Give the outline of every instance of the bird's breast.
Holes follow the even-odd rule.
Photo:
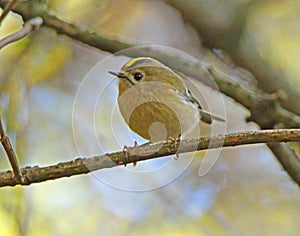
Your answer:
[[[133,131],[142,137],[153,142],[165,140],[169,137],[173,137],[175,138],[182,134],[188,133],[198,125],[200,118],[200,114],[198,109],[194,104],[190,103],[174,92],[174,88],[168,85],[163,85],[156,83],[147,82],[139,86],[133,86],[122,93],[119,92],[118,103],[121,114],[125,121]]]

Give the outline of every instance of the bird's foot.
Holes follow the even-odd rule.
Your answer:
[[[168,137],[168,139],[169,141],[174,142],[175,147],[177,150],[180,144],[181,138],[181,134],[179,134],[177,138],[172,137]],[[179,159],[179,155],[177,152],[175,155],[175,158],[173,159],[177,160]]]
[[[138,145],[136,141],[134,141],[134,146],[132,147],[127,147],[125,144],[123,148],[123,152],[125,155],[124,165],[126,168],[127,163],[131,162],[130,161],[130,156],[129,158],[130,152],[130,151],[135,149]],[[133,166],[135,167],[136,166],[136,162],[133,162]]]

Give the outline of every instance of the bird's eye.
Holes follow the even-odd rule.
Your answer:
[[[136,81],[140,81],[143,77],[143,76],[140,72],[136,72],[135,74],[134,72],[134,78]]]

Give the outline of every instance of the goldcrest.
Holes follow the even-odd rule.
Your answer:
[[[129,125],[130,129],[145,139],[154,142],[166,140],[171,137],[174,138],[190,133],[198,127],[200,120],[206,123],[210,124],[213,120],[224,121],[224,119],[203,110],[199,103],[188,89],[183,80],[182,75],[172,70],[155,59],[148,57],[138,57],[129,61],[122,67],[120,72],[108,72],[118,78],[118,103],[121,114],[127,124]]]

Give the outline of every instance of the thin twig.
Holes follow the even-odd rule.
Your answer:
[[[23,28],[16,32],[0,40],[0,49],[9,44],[19,40],[25,37],[31,32],[34,30],[38,29],[42,24],[43,23],[43,19],[40,17],[35,17],[25,22]]]
[[[76,175],[89,173],[101,169],[114,167],[119,165],[131,163],[135,163],[141,161],[180,153],[193,152],[197,150],[235,146],[248,144],[263,143],[285,142],[300,141],[300,129],[280,129],[276,130],[267,130],[253,131],[223,135],[209,136],[205,136],[198,138],[181,140],[179,145],[176,145],[177,140],[171,141],[167,141],[151,144],[146,144],[139,146],[129,148],[130,152],[125,155],[123,151],[87,158],[78,158],[72,161],[60,163],[51,166],[43,167],[33,166],[35,167],[27,167],[20,169],[27,181],[23,183],[16,181],[12,172],[8,171],[0,173],[0,186],[14,186],[18,184],[23,185],[28,185],[33,183],[37,183],[49,180]],[[295,180],[300,180],[300,171],[297,169],[295,175],[299,176]]]
[[[198,80],[214,89],[220,89],[221,92],[237,101],[251,111],[251,116],[248,121],[252,121],[257,122],[263,129],[272,128],[274,123],[283,123],[288,128],[293,128],[300,127],[300,117],[288,111],[279,104],[275,104],[275,97],[257,90],[252,91],[244,88],[238,84],[226,78],[226,74],[219,71],[211,64],[204,65],[199,62],[191,62],[176,55],[172,55],[145,47],[141,48],[139,47],[135,48],[136,45],[120,41],[116,38],[93,31],[82,29],[80,27],[62,20],[50,13],[48,9],[42,4],[27,2],[18,4],[14,11],[18,13],[26,20],[38,15],[42,17],[44,21],[44,25],[53,29],[58,33],[63,34],[82,43],[98,48],[98,49],[131,57],[146,55],[158,59],[166,65]],[[211,80],[207,80],[205,76],[200,76],[204,73],[208,72],[210,73],[217,85],[211,83]],[[132,50],[123,50],[130,48]],[[0,2],[0,6],[4,4]]]
[[[124,42],[115,37],[113,37],[91,30],[83,29],[76,25],[66,22],[51,14],[44,4],[39,4],[35,2],[28,1],[18,4],[13,11],[19,13],[25,21],[36,16],[41,16],[44,21],[44,25],[53,29],[58,33],[63,34],[82,43],[95,47],[102,50],[120,55],[125,55],[131,57],[146,55],[157,58],[166,65],[198,80],[214,89],[220,89],[221,92],[237,101],[251,111],[251,116],[249,120],[256,122],[264,129],[274,127],[271,125],[278,123],[283,123],[286,127],[291,128],[300,127],[300,117],[295,114],[288,111],[275,101],[274,97],[262,92],[257,89],[246,89],[235,82],[227,78],[226,74],[216,68],[210,63],[205,64],[198,62],[191,62],[176,55],[172,55],[145,47],[141,48],[136,45]],[[207,73],[207,71],[210,73],[217,85],[217,87],[204,77],[201,73]],[[0,6],[3,6],[8,1],[0,1]],[[123,50],[130,48],[132,50]]]
[[[273,98],[267,94],[259,91],[250,91],[227,79],[225,74],[219,71],[212,65],[208,65],[205,69],[210,73],[217,84],[222,93],[232,98],[250,110],[251,116],[247,121],[253,121],[260,125],[261,129],[274,128],[274,124],[280,123],[284,124],[284,127],[296,128],[300,127],[300,117],[293,113],[288,111],[284,108]],[[130,56],[138,56],[142,54],[154,57],[158,53],[146,47],[145,51],[138,49],[139,52],[132,52],[132,50],[123,50],[137,45],[129,44],[121,41],[116,38],[109,37],[100,33],[94,31],[84,30],[77,26],[63,21],[48,11],[43,4],[28,1],[19,4],[15,7],[14,12],[19,13],[25,21],[35,16],[39,16],[43,17],[45,25],[53,29],[57,32],[68,36],[85,44],[96,47],[96,48],[113,53],[120,52],[119,54]],[[159,52],[162,57],[157,58],[168,66],[176,68],[183,73],[199,80],[205,84],[214,88],[206,79],[201,77],[201,67],[203,70],[203,66],[200,62],[190,66],[188,62],[177,56],[167,54]],[[0,6],[4,8],[8,1],[0,1]],[[170,64],[161,59],[164,57]],[[287,170],[288,174],[291,176],[294,175]],[[175,61],[174,65],[171,64]]]
[[[0,118],[0,140],[3,147],[6,153],[12,167],[14,174],[15,179],[20,183],[24,183],[25,181],[25,180],[22,175],[20,170],[17,157],[13,148],[11,142],[9,138],[5,133],[5,131],[3,125],[1,115]]]
[[[20,0],[11,0],[4,8],[2,13],[0,17],[0,26],[2,22],[7,15]]]

